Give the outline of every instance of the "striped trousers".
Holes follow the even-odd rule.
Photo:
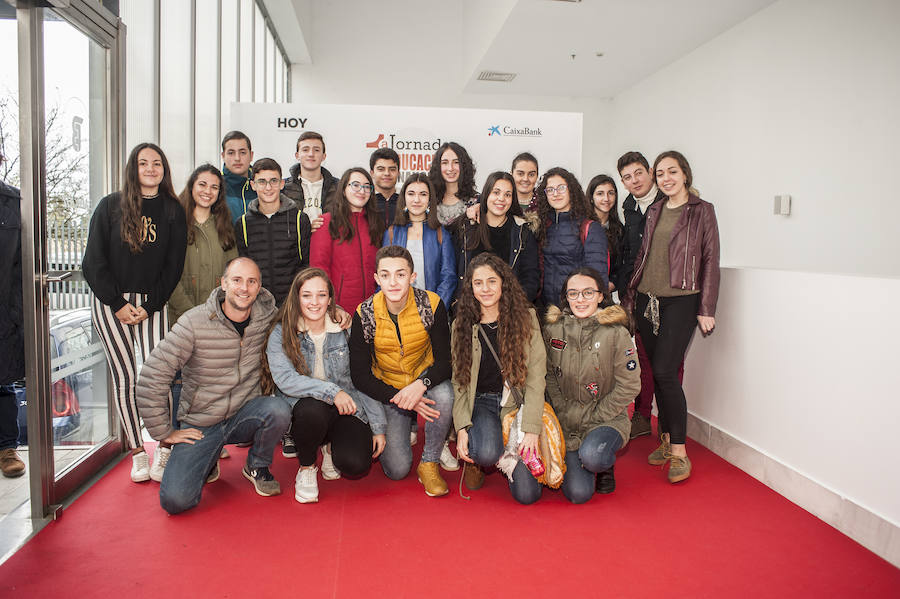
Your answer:
[[[138,373],[135,347],[139,348],[143,363],[154,348],[165,335],[168,329],[168,319],[165,305],[161,310],[149,314],[148,318],[136,325],[126,325],[117,319],[111,307],[101,302],[92,293],[91,298],[91,310],[93,323],[103,344],[113,383],[118,415],[125,432],[129,448],[134,449],[142,446],[141,426],[136,401],[135,389]],[[126,293],[122,296],[135,307],[140,307],[146,299],[147,295],[136,293]],[[170,414],[172,407],[172,396],[170,391],[169,398]]]

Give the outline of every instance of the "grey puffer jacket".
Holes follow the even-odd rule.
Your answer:
[[[224,315],[221,304],[226,294],[220,287],[213,290],[205,303],[186,312],[154,349],[144,364],[136,388],[138,409],[148,431],[154,439],[163,440],[174,431],[168,405],[169,390],[176,371],[182,370],[183,387],[177,413],[178,422],[200,427],[211,426],[231,417],[248,401],[260,395],[260,366],[270,321],[276,310],[274,297],[263,287],[252,307],[250,321],[242,338]]]

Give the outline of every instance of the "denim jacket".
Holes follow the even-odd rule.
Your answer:
[[[284,353],[282,343],[282,325],[277,323],[269,338],[266,351],[271,373],[278,390],[278,394],[292,405],[301,397],[310,397],[333,405],[335,395],[342,390],[349,394],[357,405],[356,417],[368,424],[375,435],[386,433],[386,418],[383,405],[356,389],[351,382],[350,369],[350,357],[347,334],[329,319],[326,319],[326,337],[324,345],[324,364],[326,381],[298,373],[289,359]],[[313,369],[316,358],[316,349],[314,343],[304,329],[300,334],[301,338],[301,349],[308,368]]]

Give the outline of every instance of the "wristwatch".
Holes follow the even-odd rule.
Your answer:
[[[426,375],[425,377],[421,377],[420,380],[425,384],[426,388],[430,388],[431,386],[431,380]]]

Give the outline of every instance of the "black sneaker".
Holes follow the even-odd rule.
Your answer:
[[[286,458],[293,458],[297,457],[297,451],[295,443],[292,437],[289,433],[285,433],[282,438],[282,455]]]
[[[268,467],[263,467],[251,469],[245,464],[242,470],[243,476],[252,482],[257,493],[262,496],[273,496],[281,493],[280,484],[269,471]]]
[[[610,467],[609,469],[596,475],[596,492],[600,494],[611,494],[615,489],[614,467]]]

